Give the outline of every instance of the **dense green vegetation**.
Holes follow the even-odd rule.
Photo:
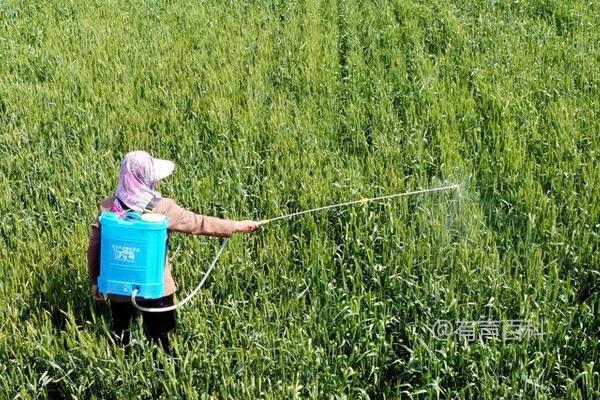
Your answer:
[[[0,397],[5,398],[207,398],[574,398],[595,398],[599,395],[600,179],[600,3],[577,0],[377,1],[343,0],[265,1],[0,1]],[[215,272],[197,299],[178,313],[174,360],[152,352],[137,323],[129,356],[109,341],[107,306],[96,306],[89,295],[85,255],[89,226],[101,198],[114,192],[121,155],[137,148],[177,162],[176,172],[158,188],[196,212],[224,217],[262,219],[329,203],[459,182],[463,190],[356,206],[274,223],[249,236],[234,237]],[[431,328],[438,321],[527,319],[544,324],[544,338],[467,342],[455,336],[438,341]],[[219,244],[215,239],[174,236],[170,243],[180,296],[193,288]]]

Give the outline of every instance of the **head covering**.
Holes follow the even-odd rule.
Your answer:
[[[161,198],[161,194],[154,189],[159,180],[164,178],[173,172],[175,165],[173,162],[154,158],[148,153],[144,151],[134,151],[126,154],[121,163],[120,177],[116,190],[116,199],[112,207],[111,211],[123,214],[128,209],[138,212],[143,212],[147,205],[154,199]]]

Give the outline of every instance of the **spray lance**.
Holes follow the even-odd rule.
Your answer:
[[[378,201],[400,197],[450,190],[456,190],[460,188],[458,184],[451,185],[434,188],[418,190],[376,197],[371,198],[367,198],[329,205],[288,214],[268,219],[264,219],[258,222],[259,226],[274,222],[279,220],[293,218],[304,214],[313,213],[330,209]],[[197,294],[216,265],[229,241],[229,238],[224,238],[216,255],[200,282],[192,292],[181,301],[173,306],[161,308],[151,308],[143,307],[136,303],[136,299],[137,289],[134,289],[131,295],[131,300],[134,306],[141,311],[152,312],[163,312],[173,310],[182,306],[191,300]]]

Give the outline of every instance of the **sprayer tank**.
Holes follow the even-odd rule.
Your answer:
[[[112,294],[130,296],[134,289],[138,289],[137,296],[152,299],[162,297],[163,293],[163,277],[167,247],[167,234],[168,220],[164,215],[156,214],[142,214],[128,213],[126,218],[121,218],[118,214],[111,212],[103,212],[99,218],[101,239],[100,246],[100,274],[98,280],[99,292],[103,294]]]

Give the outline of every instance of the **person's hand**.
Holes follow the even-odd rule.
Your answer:
[[[104,297],[98,292],[98,288],[97,284],[92,284],[91,287],[91,293],[93,298],[97,301],[102,302],[104,301]]]
[[[256,221],[248,220],[245,220],[241,221],[236,221],[236,232],[241,233],[248,233],[256,231],[259,227],[259,223]]]

